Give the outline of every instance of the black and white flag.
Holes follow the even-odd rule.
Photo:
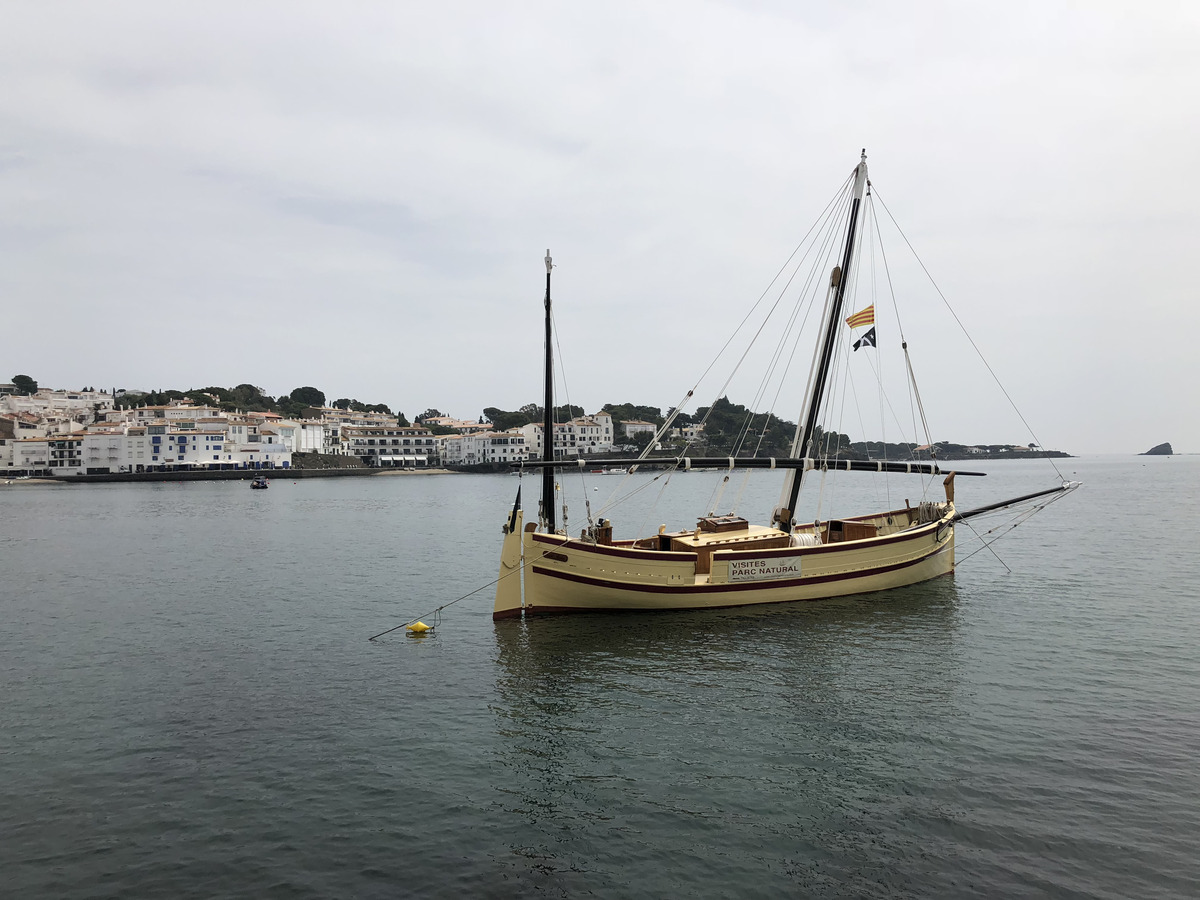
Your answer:
[[[856,351],[861,347],[876,347],[876,330],[873,326],[860,338],[853,343],[853,350]]]

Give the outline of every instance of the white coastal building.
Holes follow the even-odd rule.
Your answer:
[[[518,427],[501,432],[486,432],[444,436],[440,438],[443,449],[443,461],[449,465],[509,464],[529,459],[529,448],[524,431]]]
[[[183,427],[174,427],[164,422],[157,422],[143,427],[130,427],[126,435],[127,458],[124,471],[173,471],[193,469],[254,469],[287,468],[291,466],[290,451],[274,434],[261,434],[257,426],[243,423],[222,429],[196,428],[192,422],[182,422]]]
[[[461,420],[448,416],[439,416],[422,419],[420,424],[425,426],[434,425],[446,428],[450,428],[462,434],[479,434],[490,431],[494,427],[490,424],[467,420]]]
[[[74,391],[42,389],[31,395],[9,394],[0,394],[0,413],[13,413],[24,412],[48,419],[64,419],[86,425],[102,419],[113,406],[113,398],[109,393],[102,391]]]
[[[290,468],[291,452],[277,434],[253,432],[234,440],[225,429],[198,428],[192,420],[169,424],[163,419],[149,424],[110,426],[67,434],[56,434],[13,441],[10,473],[21,475],[87,475],[179,471],[203,469],[265,469]]]
[[[171,404],[133,407],[122,409],[112,409],[106,412],[104,419],[112,423],[126,422],[143,424],[160,420],[173,422],[214,418],[224,419],[225,415],[218,407],[204,404],[197,405],[187,401],[179,401]]]
[[[607,412],[600,412],[593,415],[575,418],[567,422],[554,424],[554,452],[556,457],[586,456],[610,453],[613,448],[613,420]],[[543,453],[542,428],[541,423],[533,423],[520,427],[532,456],[541,457]]]
[[[359,458],[369,466],[414,468],[438,465],[438,448],[436,439],[428,429],[415,426],[398,426],[393,419],[392,424],[387,426],[366,426],[340,425],[340,432],[342,452]]]
[[[646,433],[652,435],[656,433],[658,427],[653,423],[640,420],[629,420],[622,422],[622,427],[625,437],[633,437],[638,434]]]
[[[49,448],[45,437],[23,439],[16,441],[13,447],[13,474],[20,475],[47,475],[52,474],[49,464]]]
[[[371,426],[384,427],[397,424],[397,416],[380,412],[359,412],[328,407],[308,407],[303,410],[304,418],[320,421],[328,425],[347,425],[365,427]]]
[[[704,428],[703,424],[691,424],[670,429],[670,434],[672,438],[681,439],[689,443],[695,443],[703,440],[704,436]]]
[[[326,427],[321,421],[307,420],[281,420],[273,426],[283,442],[287,445],[292,453],[324,453],[326,445]]]

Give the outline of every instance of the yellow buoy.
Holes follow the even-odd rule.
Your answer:
[[[411,635],[422,635],[432,630],[431,627],[420,621],[414,623],[407,626],[406,629]]]

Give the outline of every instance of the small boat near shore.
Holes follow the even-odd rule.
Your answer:
[[[269,480],[264,476],[260,475],[255,477],[251,482],[250,488],[254,489],[265,489],[269,488]]]
[[[542,491],[537,520],[525,524],[520,491],[505,526],[493,615],[494,620],[562,613],[703,609],[820,599],[885,590],[918,583],[955,571],[955,525],[976,515],[1065,494],[1078,486],[1059,477],[1054,486],[963,512],[955,504],[956,476],[981,476],[983,472],[948,469],[934,460],[847,459],[831,436],[854,386],[846,387],[853,352],[877,347],[874,304],[846,317],[846,302],[874,289],[881,266],[861,275],[859,245],[868,226],[872,248],[878,239],[865,153],[819,222],[825,234],[813,238],[809,272],[791,276],[800,293],[790,314],[784,306],[781,319],[797,335],[808,315],[819,325],[802,406],[788,456],[764,457],[736,452],[726,456],[693,456],[686,450],[668,458],[648,456],[680,411],[674,407],[642,456],[617,461],[556,457],[552,440],[543,440],[542,458],[521,465],[540,473]],[[784,476],[780,501],[763,525],[735,513],[717,514],[714,502],[690,523],[624,539],[615,539],[613,520],[588,508],[587,524],[576,538],[566,532],[558,507],[565,502],[557,476],[564,468],[593,472],[616,465],[628,475],[642,468],[753,470],[771,470]],[[818,514],[805,522],[798,513],[802,489],[824,491],[827,474],[841,471],[923,477],[917,504],[849,515]],[[547,250],[546,267],[543,435],[554,435],[554,368],[550,286],[553,263]],[[769,364],[784,384],[793,337],[779,336]],[[925,418],[902,329],[895,332],[911,384],[905,384]],[[785,329],[763,327],[755,335],[782,335]],[[814,508],[828,509],[823,495]]]

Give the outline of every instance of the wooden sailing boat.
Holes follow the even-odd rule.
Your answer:
[[[493,617],[497,619],[554,613],[701,609],[808,600],[879,591],[918,583],[953,572],[955,565],[955,524],[963,519],[1016,503],[1073,489],[1070,483],[964,512],[957,510],[954,500],[955,476],[984,473],[942,470],[935,462],[904,462],[821,458],[818,448],[823,401],[837,347],[850,272],[856,260],[862,200],[868,185],[865,151],[852,176],[840,265],[833,267],[826,292],[821,328],[803,409],[789,457],[674,457],[605,461],[555,457],[552,412],[554,407],[550,285],[552,262],[546,251],[545,387],[542,459],[525,464],[542,470],[542,491],[538,523],[524,524],[519,495],[505,528]],[[601,517],[574,539],[556,525],[556,470],[596,465],[639,467],[777,469],[786,473],[783,493],[769,525],[755,525],[736,515],[700,517],[695,526],[636,539],[614,540],[612,522]],[[804,523],[795,520],[798,499],[807,472],[830,469],[944,476],[944,499],[857,516]]]

